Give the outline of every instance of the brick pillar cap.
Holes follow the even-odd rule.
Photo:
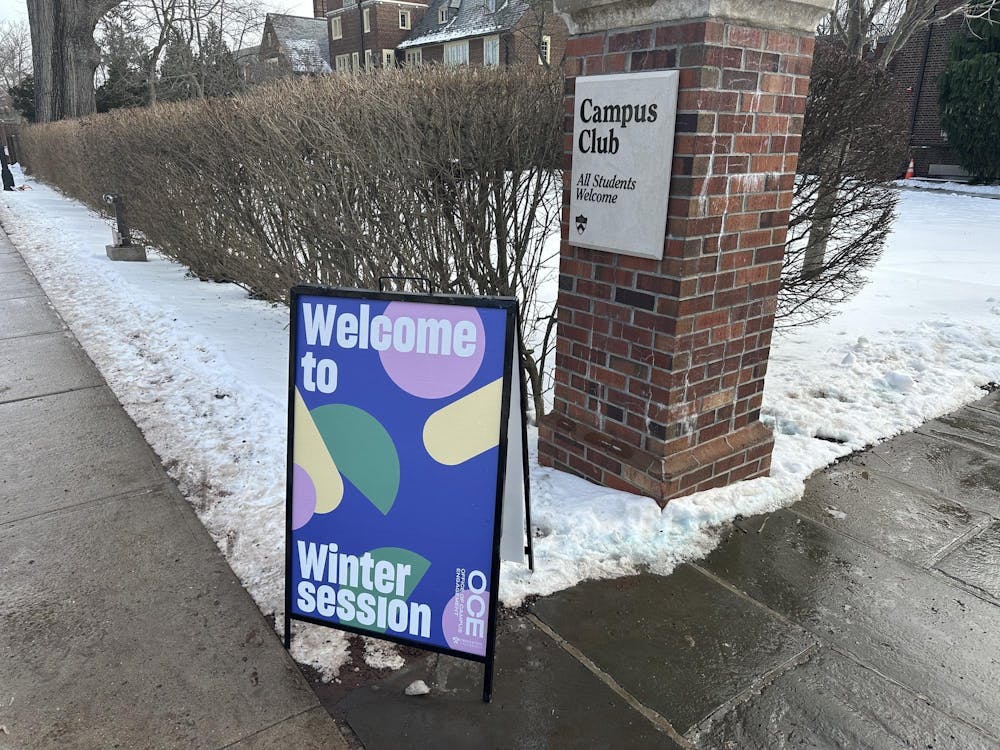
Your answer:
[[[621,28],[629,28],[671,22],[709,19],[734,22],[757,27],[802,33],[814,33],[819,20],[833,7],[834,0],[555,0],[555,9],[566,21],[571,34],[583,34]]]

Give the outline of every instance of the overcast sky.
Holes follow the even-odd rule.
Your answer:
[[[312,0],[275,0],[266,4],[278,12],[290,12],[296,15],[312,16]],[[25,0],[0,0],[0,20],[21,19],[27,19],[26,4]]]
[[[27,17],[25,0],[0,0],[0,19],[4,20],[17,19],[26,19]]]

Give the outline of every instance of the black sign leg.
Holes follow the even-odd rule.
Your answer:
[[[291,634],[290,630],[291,624],[291,619],[288,613],[287,606],[284,615],[284,628],[283,641],[285,650],[290,650]]]
[[[527,447],[528,443],[527,430],[527,382],[525,369],[519,360],[518,373],[520,379],[521,407],[521,438],[522,454],[524,503],[526,534],[526,552],[528,560],[528,567],[531,572],[535,571],[530,502],[530,470]],[[515,324],[519,343],[520,341],[519,315]]]
[[[483,699],[484,703],[491,703],[492,695],[494,671],[493,655],[490,654],[485,664],[484,675],[484,686]]]

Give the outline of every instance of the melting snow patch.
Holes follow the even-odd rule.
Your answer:
[[[421,696],[429,694],[431,691],[430,689],[423,680],[416,680],[409,684],[404,691],[407,696]]]
[[[885,383],[892,389],[902,393],[906,393],[912,390],[914,386],[914,380],[909,375],[900,372],[890,371],[884,377]]]
[[[364,637],[363,641],[364,645],[364,661],[370,667],[376,669],[399,669],[405,664],[405,660],[398,652],[394,644],[386,641]]]
[[[311,667],[318,672],[322,680],[329,681],[338,675],[342,667],[350,661],[350,650],[347,635],[342,631],[297,624],[294,628],[290,652],[292,657],[298,662]]]

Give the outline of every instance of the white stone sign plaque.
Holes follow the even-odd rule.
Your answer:
[[[575,87],[573,166],[571,190],[569,240],[573,245],[660,260],[663,254],[674,138],[679,76],[678,71],[652,71],[639,73],[577,77]]]

